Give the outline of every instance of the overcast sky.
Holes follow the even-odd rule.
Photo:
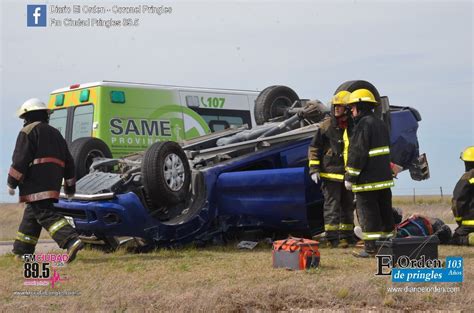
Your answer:
[[[16,137],[22,124],[13,113],[28,98],[37,97],[46,101],[52,90],[72,84],[104,80],[112,80],[209,87],[261,90],[270,85],[281,84],[290,86],[303,98],[315,98],[327,102],[339,84],[347,80],[364,79],[373,83],[383,95],[389,96],[391,104],[416,107],[423,117],[419,131],[420,150],[427,153],[431,171],[431,179],[423,182],[412,182],[407,171],[402,173],[393,190],[395,194],[410,193],[416,188],[418,194],[437,193],[441,185],[449,195],[464,169],[458,154],[467,146],[474,145],[473,72],[473,3],[469,1],[258,1],[157,2],[149,0],[105,2],[101,1],[73,2],[77,4],[120,6],[143,4],[172,6],[172,14],[130,16],[141,20],[137,28],[26,28],[26,4],[64,5],[69,3],[57,1],[1,1],[1,6],[0,102],[1,124],[0,177],[6,178]],[[0,189],[0,201],[16,201],[5,194],[6,185]],[[128,16],[87,16],[81,13],[80,18],[96,17],[121,19]],[[61,19],[72,16],[55,16]]]

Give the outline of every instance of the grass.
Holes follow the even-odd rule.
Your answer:
[[[24,297],[12,295],[14,291],[29,290],[51,290],[50,287],[22,287],[22,264],[13,262],[11,256],[0,256],[1,283],[0,300],[3,311],[14,311],[19,308],[23,311],[112,311],[116,312],[135,311],[235,311],[258,310],[269,311],[312,308],[349,309],[360,309],[431,310],[461,310],[470,308],[474,298],[472,291],[474,278],[474,253],[470,247],[440,247],[440,257],[456,254],[465,256],[465,282],[457,293],[388,293],[387,288],[392,286],[390,278],[373,276],[376,269],[375,260],[357,259],[351,256],[349,250],[335,249],[321,251],[321,267],[310,271],[291,271],[271,268],[271,247],[261,247],[251,251],[242,251],[229,246],[202,249],[162,250],[146,254],[127,254],[123,249],[111,254],[104,254],[97,251],[84,251],[78,258],[77,262],[60,271],[61,275],[68,275],[69,281],[59,283],[57,290],[79,291],[81,296],[61,297]],[[416,286],[431,286],[428,284],[416,284]],[[457,286],[454,284],[440,284],[444,286]],[[406,285],[392,284],[397,287]]]
[[[420,310],[470,310],[474,301],[474,250],[470,247],[439,246],[439,254],[442,259],[449,255],[460,255],[464,257],[464,284],[392,284],[389,277],[374,277],[376,269],[375,260],[358,259],[351,256],[349,249],[321,249],[321,267],[307,271],[289,271],[282,269],[273,269],[271,265],[271,247],[261,244],[254,250],[237,250],[234,245],[199,249],[191,247],[179,250],[160,250],[145,254],[129,254],[124,249],[108,254],[92,250],[82,251],[74,264],[59,270],[62,277],[68,276],[68,281],[60,282],[55,290],[80,292],[79,296],[66,296],[30,297],[14,295],[14,291],[50,291],[51,287],[24,287],[22,264],[14,262],[11,255],[0,256],[0,283],[3,287],[0,291],[0,311],[75,311],[79,312],[98,311],[116,312],[157,311],[230,311],[284,311],[301,309],[360,310],[401,310],[405,311]],[[442,203],[422,204],[401,204],[405,217],[415,211],[437,217],[450,214],[449,205]],[[433,286],[459,286],[460,290],[453,293],[420,292],[414,293],[392,293],[387,290],[391,287]],[[10,235],[3,229],[4,225],[15,230],[19,221],[14,221],[13,227],[2,223],[2,234]]]

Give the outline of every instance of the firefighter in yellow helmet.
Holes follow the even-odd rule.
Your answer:
[[[369,257],[375,255],[376,251],[375,240],[381,240],[394,236],[394,221],[392,211],[392,197],[390,188],[394,186],[390,164],[390,141],[388,129],[384,122],[375,116],[373,111],[378,103],[373,93],[367,89],[357,89],[351,93],[348,101],[355,124],[350,143],[345,178],[345,185],[348,190],[352,190],[356,195],[356,207],[359,220],[362,230],[362,238],[364,242],[364,250],[353,254],[359,257]]]
[[[317,183],[321,182],[321,187],[324,197],[324,212],[325,234],[317,238],[330,247],[345,247],[355,242],[353,231],[354,225],[353,202],[353,193],[344,188],[344,175],[350,136],[352,132],[352,119],[349,117],[350,113],[346,105],[350,93],[344,90],[336,93],[331,102],[331,116],[323,121],[317,130],[309,147],[308,153],[309,167],[309,172],[313,181]]]
[[[12,164],[8,173],[7,186],[8,193],[13,196],[18,186],[19,192],[19,200],[26,203],[26,208],[13,245],[13,254],[19,259],[25,255],[34,253],[42,228],[47,229],[50,235],[58,244],[62,248],[67,249],[69,258],[67,262],[74,260],[77,252],[83,248],[83,244],[79,238],[77,233],[69,224],[54,208],[53,203],[58,201],[61,185],[64,177],[64,192],[71,197],[75,192],[74,163],[65,140],[57,129],[49,125],[49,117],[50,111],[43,102],[34,98],[24,102],[17,113],[18,117],[24,120],[24,126],[18,136],[12,159]]]
[[[470,146],[462,152],[461,157],[465,164],[465,172],[459,180],[454,188],[452,202],[452,212],[459,227],[454,232],[451,243],[458,245],[467,245],[474,246],[474,146]]]

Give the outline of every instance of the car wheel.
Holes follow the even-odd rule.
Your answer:
[[[338,92],[343,91],[348,91],[348,86],[354,82],[356,81],[347,81],[343,83],[336,89],[336,91],[334,93],[335,96]]]
[[[358,89],[366,89],[370,91],[374,94],[374,96],[378,103],[380,103],[380,95],[378,91],[374,85],[367,81],[361,80],[355,80],[353,81],[349,81],[347,85],[345,90],[352,92]],[[342,86],[345,84],[341,85]]]
[[[89,173],[89,169],[94,159],[98,157],[107,158],[112,158],[112,154],[109,148],[105,142],[97,138],[89,137],[82,137],[84,138],[79,138],[73,141],[70,146],[70,151],[72,156],[74,160],[76,173],[76,179],[79,179]]]
[[[286,86],[277,85],[265,88],[258,96],[255,102],[254,113],[256,123],[259,125],[263,124],[269,120],[277,117],[284,116],[288,108],[291,107],[296,100],[299,100],[299,98],[295,91],[290,88]]]
[[[186,155],[180,146],[174,142],[166,141],[164,142],[158,142],[149,147],[143,158],[141,172],[143,185],[146,193],[152,204],[156,208],[163,206],[168,206],[176,204],[184,200],[188,194],[191,177],[190,168]]]

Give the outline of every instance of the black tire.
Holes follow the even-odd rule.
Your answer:
[[[152,204],[155,208],[166,206],[174,205],[185,200],[188,194],[191,177],[190,167],[186,156],[181,147],[175,142],[166,141],[155,143],[147,149],[143,158],[141,171],[142,177],[142,182],[146,193]],[[165,170],[170,176],[166,177]]]
[[[366,89],[372,92],[377,102],[380,104],[381,98],[380,100],[380,95],[378,91],[374,85],[367,81],[361,80],[353,80],[355,81],[350,81],[346,87],[346,91],[352,92],[358,89]]]
[[[334,93],[335,96],[338,92],[345,90],[348,91],[348,86],[354,82],[356,81],[353,80],[351,81],[347,81],[343,83],[338,87]]]
[[[265,88],[258,96],[255,102],[254,113],[256,123],[259,125],[263,124],[269,120],[284,115],[287,109],[297,100],[299,100],[299,98],[295,91],[290,88],[286,86],[277,85]]]
[[[99,157],[112,158],[112,154],[109,148],[106,143],[101,140],[97,138],[89,137],[82,137],[84,138],[79,138],[73,141],[70,146],[70,151],[75,163],[76,179],[80,179],[87,174],[92,163],[94,158]]]

